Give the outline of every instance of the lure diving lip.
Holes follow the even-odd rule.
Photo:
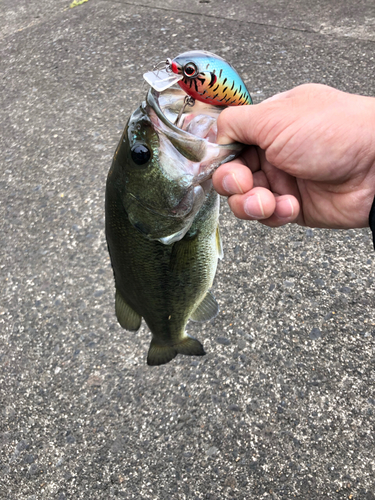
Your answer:
[[[167,58],[164,69],[146,73],[144,77],[146,80],[155,90],[162,91],[177,83],[190,96],[194,99],[214,105],[219,106],[234,106],[252,104],[252,99],[249,92],[241,78],[231,65],[219,56],[206,51],[190,51],[181,54],[172,60]]]
[[[154,71],[146,72],[143,76],[147,83],[154,89],[159,92],[161,92],[169,88],[183,78],[183,75],[177,75],[171,72],[168,65],[170,60],[166,60],[166,67],[162,69],[157,69],[157,67]]]

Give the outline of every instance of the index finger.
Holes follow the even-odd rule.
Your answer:
[[[227,196],[235,194],[242,194],[252,189],[253,185],[253,177],[250,170],[241,158],[237,158],[236,160],[221,166],[215,171],[212,177],[213,184],[215,189],[220,195]]]

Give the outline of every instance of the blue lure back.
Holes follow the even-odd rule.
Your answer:
[[[214,105],[219,106],[235,106],[252,104],[252,99],[242,79],[230,64],[220,57],[209,52],[203,51],[190,51],[181,54],[169,62],[170,70],[176,75],[180,77],[178,83],[183,90],[194,99]]]

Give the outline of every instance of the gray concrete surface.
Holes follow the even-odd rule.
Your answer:
[[[140,75],[155,62],[188,49],[207,49],[226,57],[243,76],[256,102],[303,82],[322,82],[347,91],[374,96],[374,1],[291,2],[152,0],[143,3],[93,0],[71,10],[66,1],[4,1],[1,10],[1,188],[0,415],[0,498],[10,500],[125,499],[336,499],[375,500],[375,368],[374,257],[369,230],[332,231],[290,227],[274,230],[234,219],[223,201],[221,223],[226,256],[220,264],[213,289],[222,309],[217,319],[207,325],[189,324],[187,330],[203,341],[208,355],[199,360],[180,356],[166,366],[152,369],[145,362],[150,336],[145,325],[134,335],[121,330],[114,317],[114,287],[104,234],[104,184],[113,153],[127,118],[145,95]]]

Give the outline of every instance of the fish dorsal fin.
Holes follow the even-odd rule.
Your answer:
[[[219,307],[214,297],[211,293],[212,292],[208,292],[204,298],[196,308],[193,312],[190,317],[191,320],[197,322],[204,322],[208,321],[212,319],[217,315],[219,311]]]
[[[115,303],[115,311],[118,321],[122,328],[132,331],[136,331],[140,328],[142,317],[137,313],[127,304],[118,290],[116,290]]]
[[[221,259],[224,257],[223,248],[221,236],[219,225],[217,226],[216,235],[216,243],[218,254],[218,258]]]

